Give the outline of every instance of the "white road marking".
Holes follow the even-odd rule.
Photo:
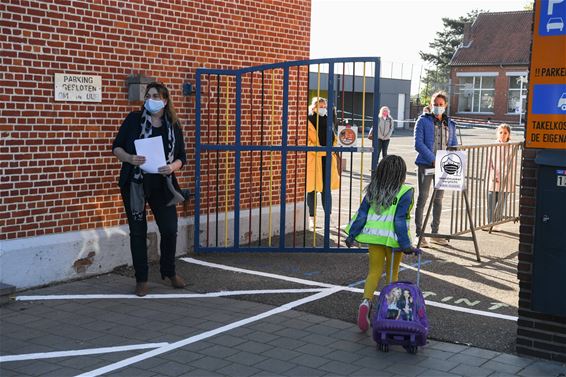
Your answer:
[[[303,289],[282,289],[260,290],[223,291],[200,294],[195,293],[181,294],[149,294],[143,297],[139,297],[133,294],[95,294],[73,295],[40,295],[16,296],[15,301],[30,301],[53,300],[81,300],[104,299],[175,299],[198,298],[219,297],[243,295],[270,294],[303,293],[308,293],[319,292],[324,288],[305,288]]]
[[[285,276],[281,275],[246,269],[198,260],[193,258],[181,258],[182,261],[199,265],[231,271],[284,280],[303,284],[324,286],[325,287],[338,289],[342,291],[357,292],[363,292],[363,289],[317,282],[309,280]],[[433,301],[425,300],[426,305],[445,309],[460,312],[494,318],[517,321],[517,317],[515,316],[506,315],[467,308],[451,305]],[[379,296],[379,291],[374,294]],[[408,270],[412,268],[407,265]]]
[[[20,361],[27,360],[43,359],[64,357],[77,356],[100,354],[145,349],[154,349],[168,345],[170,343],[164,342],[159,343],[151,343],[122,346],[95,348],[77,350],[34,353],[14,355],[0,356],[0,362]]]
[[[80,375],[77,377],[92,377],[97,376],[114,371],[147,359],[179,348],[211,337],[231,330],[260,320],[292,309],[296,307],[310,302],[315,301],[335,293],[339,291],[339,288],[328,288],[316,294],[291,302],[254,316],[240,320],[213,330],[207,331],[201,334],[187,338],[129,358],[123,360]]]

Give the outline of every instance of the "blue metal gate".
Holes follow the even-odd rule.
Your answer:
[[[355,212],[362,200],[362,191],[369,179],[377,158],[372,152],[378,139],[366,140],[373,123],[373,115],[378,113],[380,59],[374,57],[306,60],[264,65],[236,70],[198,69],[196,73],[196,149],[195,162],[196,182],[194,237],[195,252],[230,251],[314,251],[319,252],[362,251],[366,249],[347,249],[343,242],[345,235],[341,230]],[[341,139],[336,130],[360,129],[355,146],[313,145],[308,129],[314,124],[307,122],[307,108],[312,97],[327,97],[328,114],[325,140]],[[329,210],[319,217],[319,207],[307,221],[306,184],[308,174],[316,180],[321,172],[324,187],[329,189],[337,174],[340,178],[339,188],[322,196],[324,208],[338,208],[338,214],[331,215]],[[322,156],[328,156],[321,171],[308,169],[307,160],[316,161]],[[317,217],[323,220],[324,228],[317,232]],[[316,141],[319,135],[319,121],[316,117]],[[316,208],[318,194],[311,195]]]

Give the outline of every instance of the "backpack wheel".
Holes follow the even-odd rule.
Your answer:
[[[384,343],[379,343],[378,346],[380,351],[383,352],[389,352],[389,345]]]

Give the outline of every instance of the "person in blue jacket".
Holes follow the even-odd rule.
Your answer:
[[[415,163],[418,169],[418,196],[416,204],[415,214],[416,236],[422,239],[420,245],[424,247],[428,246],[426,239],[422,235],[425,229],[422,229],[423,221],[423,213],[429,194],[434,175],[425,175],[426,170],[434,168],[435,164],[435,158],[437,150],[443,150],[457,145],[456,127],[455,122],[450,119],[445,113],[447,105],[447,96],[445,92],[440,91],[435,93],[431,96],[431,113],[427,114],[423,113],[418,119],[415,126],[414,134],[417,157]],[[432,233],[438,233],[442,208],[443,191],[439,190],[435,197],[433,205],[433,214],[431,223]],[[432,237],[431,241],[440,244],[447,244],[446,240],[442,238]]]

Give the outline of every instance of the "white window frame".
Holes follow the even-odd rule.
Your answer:
[[[482,91],[489,91],[493,93],[493,97],[495,100],[495,83],[493,89],[483,89],[482,85],[483,83],[483,77],[495,77],[499,76],[499,72],[457,72],[455,77],[470,77],[474,78],[472,85],[472,90],[474,94],[477,90],[479,93],[480,102],[482,95]],[[492,115],[496,113],[492,112],[473,111],[476,104],[474,103],[475,97],[472,93],[472,103],[471,107],[472,111],[457,111],[458,114],[465,114],[488,115]],[[475,81],[479,76],[480,82],[479,89],[475,89]],[[460,98],[458,97],[459,107],[460,105]],[[480,104],[478,107],[482,105]]]
[[[528,80],[528,75],[528,71],[522,71],[520,72],[506,72],[506,76],[508,77],[507,84],[507,105],[506,103],[507,110],[506,115],[523,117],[526,112],[526,108],[521,108],[521,113],[512,112],[508,112],[508,107],[509,109],[508,103],[509,99],[511,90],[515,91],[519,90],[519,100],[522,101],[523,97],[527,95],[528,89],[528,81],[524,85],[522,82],[520,89],[515,88],[511,89],[510,86],[510,80],[514,77],[524,77]]]

